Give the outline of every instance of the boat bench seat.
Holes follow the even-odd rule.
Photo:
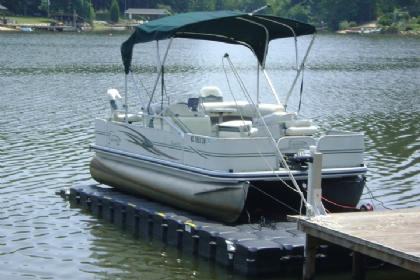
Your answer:
[[[278,125],[281,123],[288,121],[292,121],[293,119],[294,114],[290,113],[282,112],[275,112],[271,114],[264,115],[261,121],[261,118],[254,118],[254,125],[259,125],[263,126],[264,124],[268,126]]]
[[[120,122],[125,122],[125,116],[126,118],[125,112],[119,112],[121,113],[115,112],[114,112],[111,118],[112,120]],[[127,114],[127,118],[129,123],[136,122],[141,122],[142,120],[142,116],[139,112],[139,114]]]
[[[176,103],[178,104],[173,104],[164,109],[162,113],[163,116],[167,116],[186,117],[201,117],[205,116],[204,112],[200,111],[193,111],[188,108],[187,104],[181,103]]]
[[[284,122],[285,131],[285,135],[290,136],[297,136],[312,135],[316,133],[317,131],[317,127],[312,124],[312,120],[291,120],[293,121],[288,121]]]
[[[205,102],[200,104],[203,110],[210,116],[216,116],[218,115],[217,111],[220,107],[220,111],[229,116],[235,116],[247,118],[255,118],[259,117],[259,116],[255,109],[255,105],[249,103],[245,101],[240,101],[236,102],[232,101],[226,102]],[[284,106],[276,104],[259,104],[258,107],[261,115],[263,116],[279,112],[285,112]],[[230,113],[227,109],[233,109]]]
[[[207,136],[211,136],[211,120],[209,116],[204,114],[202,111],[194,111],[190,110],[186,104],[180,103],[182,104],[172,104],[162,111],[162,115],[170,118],[174,118],[173,121],[176,125],[178,121],[184,126],[188,128],[191,133],[201,135]]]
[[[252,127],[252,123],[253,122],[249,121],[235,120],[237,121],[229,121],[221,123],[217,125],[218,133],[219,137],[222,138],[243,138],[252,136],[256,137],[258,134],[258,129]]]

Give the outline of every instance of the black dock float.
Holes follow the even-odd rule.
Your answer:
[[[216,253],[216,236],[223,234],[235,232],[239,232],[240,230],[234,227],[228,226],[219,225],[215,226],[211,226],[202,228],[199,232],[199,240],[200,240],[198,248],[198,255],[208,260],[214,260]]]
[[[210,222],[212,221],[207,222],[206,220],[202,221],[189,221],[184,224],[184,230],[182,236],[182,249],[186,251],[190,252],[194,254],[198,254],[199,242],[199,232],[205,228],[213,226],[217,224],[216,222]]]
[[[251,232],[244,232],[241,231],[237,232],[231,232],[218,234],[216,237],[216,251],[215,258],[218,263],[224,266],[229,267],[233,267],[235,252],[236,254],[236,247],[238,242],[249,240],[254,240],[258,239],[258,236]]]
[[[173,212],[172,213],[164,212],[154,212],[151,219],[152,219],[152,232],[153,236],[159,238],[162,242],[167,243],[168,229],[169,231],[168,220],[171,218],[180,217],[180,215],[188,215],[188,213],[178,211],[177,213]],[[190,222],[190,219],[185,220]],[[173,238],[172,235],[174,234],[171,234],[171,239]],[[171,231],[173,230],[171,227]]]
[[[166,221],[168,229],[167,234],[167,243],[182,248],[183,236],[185,225],[187,222],[192,223],[190,222],[204,220],[204,218],[198,216],[192,215],[175,215],[177,216],[172,216],[168,217]]]
[[[168,215],[175,215],[174,210],[176,210],[171,207],[170,207],[158,204],[155,204],[151,205],[142,205],[139,209],[139,230],[140,232],[152,235],[153,234],[154,226],[154,216],[162,214],[165,215],[164,213],[168,213]],[[159,236],[158,228],[156,226],[155,231],[155,235]],[[158,225],[159,227],[162,225]]]
[[[240,271],[247,275],[266,275],[279,274],[281,271],[281,267],[278,260],[282,259],[282,252],[279,248],[279,244],[271,240],[259,239],[250,239],[246,240],[238,241],[236,245],[236,249],[233,261],[234,270]]]
[[[137,237],[142,234],[146,234],[164,243],[169,244],[208,260],[214,261],[225,267],[229,267],[242,274],[255,276],[270,275],[281,275],[292,272],[301,272],[304,260],[303,256],[305,240],[305,234],[298,230],[295,222],[278,222],[274,224],[263,222],[259,224],[225,224],[212,220],[169,206],[121,192],[109,187],[94,185],[78,185],[67,189],[61,189],[58,193],[64,198],[69,199],[70,204],[92,214]]]

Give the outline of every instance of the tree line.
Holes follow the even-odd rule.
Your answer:
[[[8,0],[6,6],[8,10],[16,14],[31,15],[41,13],[46,16],[49,13],[71,13],[76,10],[77,14],[91,21],[95,18],[95,13],[105,12],[109,11],[113,1],[116,1],[119,11],[123,12],[129,8],[159,8],[166,9],[173,14],[197,11],[233,10],[243,12],[251,12],[270,3],[270,7],[260,12],[294,19],[320,26],[322,21],[330,29],[334,30],[338,29],[339,23],[343,21],[352,21],[358,23],[375,20],[382,15],[396,11],[406,11],[410,12],[410,16],[419,16],[420,12],[420,0],[303,0]]]

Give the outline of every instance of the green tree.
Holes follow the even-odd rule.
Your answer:
[[[39,7],[38,5],[38,10],[43,11],[46,13],[48,12],[48,0],[41,0]]]
[[[113,22],[117,23],[119,21],[119,17],[120,11],[118,4],[116,0],[113,0],[113,1],[110,8],[110,20]]]
[[[190,7],[191,10],[189,11],[214,11],[215,9],[215,1],[211,0],[191,0],[192,5]]]
[[[242,3],[244,1],[240,0],[215,0],[215,9],[216,11],[225,10],[235,11],[241,10],[239,7]]]
[[[89,24],[93,25],[93,21],[95,17],[95,12],[93,8],[93,6],[90,0],[84,0],[83,11],[83,15],[85,19],[89,22]]]
[[[157,8],[160,9],[166,9],[169,13],[173,14],[174,13],[171,6],[167,5],[157,5]]]

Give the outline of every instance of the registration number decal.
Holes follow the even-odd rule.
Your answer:
[[[195,136],[191,136],[191,142],[198,143],[207,144],[205,143],[210,144],[210,139],[205,138],[203,137]]]

